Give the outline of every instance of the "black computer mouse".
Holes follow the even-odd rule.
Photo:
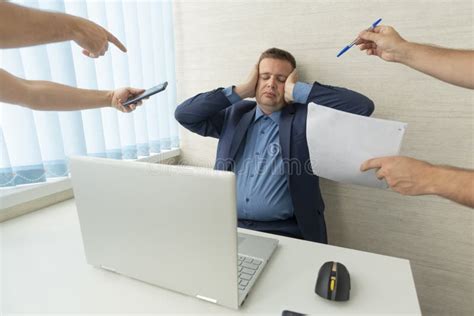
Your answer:
[[[345,301],[349,300],[350,294],[350,278],[349,273],[346,267],[342,263],[330,261],[323,264],[320,269],[318,275],[315,288],[315,292],[320,296],[329,300],[340,301]]]

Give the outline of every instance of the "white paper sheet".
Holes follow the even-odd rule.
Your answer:
[[[310,102],[308,106],[306,134],[313,173],[321,177],[340,182],[380,188],[387,188],[386,180],[377,180],[374,169],[366,172],[360,172],[360,166],[365,160],[378,157],[398,155],[407,124],[400,122],[367,117],[344,112]]]

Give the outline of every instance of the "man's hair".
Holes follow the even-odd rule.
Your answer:
[[[290,53],[284,50],[277,48],[270,48],[266,50],[260,55],[260,57],[258,63],[260,64],[261,61],[265,58],[272,58],[276,59],[285,60],[289,62],[292,66],[294,68],[296,68],[296,61],[293,55]]]

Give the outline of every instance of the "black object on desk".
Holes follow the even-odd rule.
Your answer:
[[[307,315],[303,314],[287,310],[285,310],[283,311],[281,316],[305,316]]]
[[[350,290],[351,286],[349,273],[346,267],[342,263],[330,261],[323,264],[320,269],[318,275],[315,288],[315,292],[320,296],[329,300],[340,301],[345,301],[349,300],[350,294]]]

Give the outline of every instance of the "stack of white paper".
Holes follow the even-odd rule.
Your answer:
[[[376,157],[391,156],[399,154],[402,141],[407,125],[406,123],[366,117],[344,112],[310,102],[308,109],[307,125],[306,129],[308,146],[313,173],[321,177],[340,182],[382,188],[388,188],[385,180],[378,180],[375,175],[376,169],[361,173],[360,166],[364,161]]]

